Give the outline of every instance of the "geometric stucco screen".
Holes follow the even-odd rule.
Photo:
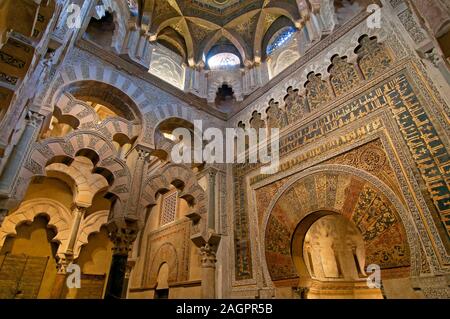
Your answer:
[[[178,192],[173,192],[163,198],[161,214],[160,221],[160,225],[162,226],[172,222],[175,221],[177,205],[177,202]]]

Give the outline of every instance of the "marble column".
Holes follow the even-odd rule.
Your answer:
[[[217,261],[216,256],[216,252],[213,245],[207,244],[200,248],[201,261],[202,273],[202,299],[215,299],[216,294],[215,287],[215,282],[216,280],[215,275],[216,263]]]
[[[122,293],[122,298],[125,299],[127,298],[129,282],[131,273],[136,263],[136,260],[134,259],[128,259],[126,269],[124,283]]]
[[[112,231],[110,234],[111,239],[113,243],[113,255],[109,273],[107,286],[105,294],[105,299],[118,299],[122,298],[125,284],[126,282],[126,276],[128,259],[128,255],[131,249],[133,243],[136,238],[137,232],[135,229],[125,228],[119,228]]]
[[[74,218],[71,230],[70,237],[66,252],[67,255],[72,256],[74,255],[74,249],[80,225],[86,211],[86,208],[75,206],[72,212],[74,217]]]
[[[32,144],[36,140],[43,120],[43,116],[37,113],[29,112],[27,118],[24,130],[17,144],[12,151],[0,177],[0,196],[2,195],[7,196],[11,194],[17,179],[20,170],[23,165]]]
[[[57,272],[53,286],[51,294],[51,299],[61,299],[63,298],[62,294],[64,290],[64,285],[66,284],[67,272],[67,267],[69,264],[68,260],[63,257],[62,257],[58,260],[57,267]]]
[[[70,263],[74,260],[74,250],[80,225],[86,211],[86,208],[80,207],[75,205],[72,211],[74,218],[72,225],[71,230],[69,241],[67,246],[66,251],[62,257],[61,255],[57,265],[57,273],[54,284],[52,289],[51,298],[54,299],[58,299],[62,298],[62,293],[64,290],[64,285],[66,284],[67,272],[67,268]]]

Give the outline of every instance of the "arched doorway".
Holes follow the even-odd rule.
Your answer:
[[[159,271],[157,279],[157,285],[155,289],[155,292],[154,299],[168,299],[169,297],[169,282],[168,284],[169,276],[169,266],[167,263],[163,263],[160,268]]]
[[[320,168],[316,168],[292,178],[279,190],[268,207],[263,225],[264,233],[263,255],[265,256],[267,274],[276,296],[291,298],[300,296],[310,298],[325,298],[329,295],[333,298],[380,298],[381,294],[373,290],[368,291],[365,270],[368,265],[375,264],[380,266],[382,288],[388,287],[386,297],[398,297],[407,298],[415,295],[411,285],[411,258],[417,256],[416,243],[405,228],[412,229],[404,204],[394,193],[376,179],[363,172],[332,165],[328,165]],[[329,255],[339,254],[339,250],[344,249],[339,261],[336,257],[330,267],[335,269],[327,274],[312,272],[311,262],[314,268],[314,258],[319,259],[323,257],[311,250],[311,258],[305,252],[305,242],[314,245],[315,222],[328,224],[328,227],[343,227],[345,231],[329,236]],[[331,286],[339,286],[343,293],[335,295]],[[343,270],[342,267],[349,267],[353,270]]]
[[[378,299],[383,297],[380,290],[367,287],[367,276],[365,270],[365,262],[366,256],[364,240],[361,232],[354,223],[337,213],[323,211],[311,214],[310,218],[300,223],[293,237],[292,245],[302,253],[303,261],[311,278],[308,289],[304,291],[301,297],[310,299],[339,298],[369,298]]]

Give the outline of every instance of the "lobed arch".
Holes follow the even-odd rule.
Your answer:
[[[156,127],[154,141],[155,139],[155,151],[153,154],[161,159],[171,161],[171,152],[176,142],[164,136],[165,133],[170,134],[177,128],[184,128],[190,131],[193,136],[194,132],[194,124],[190,121],[177,117],[170,117],[160,122]]]
[[[140,119],[140,128],[138,142],[142,143],[150,148],[154,148],[154,141],[155,131],[158,124],[168,118],[173,117],[178,117],[193,122],[194,119],[198,118],[198,111],[193,109],[189,106],[178,101],[171,100],[167,101],[156,94],[154,98],[149,96],[143,89],[135,84],[130,78],[114,69],[107,67],[100,63],[81,62],[72,64],[66,66],[52,83],[48,89],[43,91],[43,93],[38,97],[35,104],[40,105],[40,113],[45,114],[53,113],[55,104],[61,97],[65,91],[66,87],[74,83],[82,81],[95,81],[109,85],[119,90],[128,96],[133,102],[139,112],[135,115]],[[161,93],[165,98],[166,94],[158,90],[157,93]]]
[[[114,30],[112,34],[111,41],[111,47],[117,52],[121,52],[125,37],[129,29],[129,25],[128,21],[132,18],[128,7],[125,1],[115,0],[102,3],[106,12],[108,12],[113,17]],[[86,20],[86,24],[84,30],[85,34],[91,21],[91,19],[94,19],[94,8],[93,8],[88,19]]]
[[[121,117],[111,117],[101,120],[93,108],[84,102],[77,99],[69,93],[65,92],[59,98],[55,105],[55,112],[62,117],[69,117],[78,123],[74,128],[87,129],[97,128],[99,130],[107,137],[113,137],[117,134],[122,134],[127,136],[131,141],[139,136],[141,129],[141,125],[136,122],[138,121],[131,121]]]
[[[64,87],[64,93],[69,93],[76,99],[80,101],[86,102],[87,100],[103,104],[113,111],[119,116],[131,121],[139,122],[139,109],[135,102],[131,98],[131,97],[121,90],[109,84],[95,80],[85,80],[72,83]]]
[[[13,236],[17,236],[17,227],[24,223],[32,223],[35,218],[39,216],[45,216],[49,219],[48,226],[54,228],[56,231],[56,235],[52,241],[59,243],[58,251],[58,255],[63,254],[67,246],[70,238],[70,234],[72,223],[72,214],[66,207],[57,201],[47,198],[37,198],[23,202],[14,212],[6,216],[0,228],[0,247],[2,247],[7,237]]]
[[[19,183],[16,189],[15,198],[23,198],[24,195],[32,178],[40,176],[46,176],[45,168],[50,164],[55,163],[71,163],[77,155],[85,156],[91,159],[94,165],[93,174],[97,173],[104,176],[109,183],[108,192],[108,197],[112,197],[121,201],[126,202],[130,188],[131,180],[131,175],[128,167],[124,161],[119,158],[116,150],[111,141],[100,134],[93,132],[74,131],[63,138],[52,138],[35,143],[24,165],[19,173]]]
[[[74,247],[74,257],[75,259],[79,257],[82,248],[89,243],[89,236],[96,234],[100,232],[102,227],[107,225],[110,213],[107,209],[102,211],[98,211],[91,214],[86,217],[81,221],[79,229],[77,236],[77,240]]]
[[[219,76],[214,78],[214,80],[208,86],[208,102],[214,102],[217,93],[219,88],[225,84],[231,87],[233,90],[236,101],[243,101],[242,86],[241,81],[233,75],[226,74],[228,73],[224,73]]]
[[[49,219],[48,227],[55,229],[56,235],[52,241],[59,244],[57,254],[61,256],[66,250],[70,240],[73,216],[71,212],[63,205],[59,202],[55,200],[47,198],[38,198],[29,200],[23,202],[17,210],[6,216],[0,228],[0,248],[4,245],[5,240],[9,237],[13,237],[17,235],[17,228],[24,223],[32,223],[36,217],[45,216]],[[90,235],[100,232],[100,229],[108,222],[109,211],[98,211],[86,217],[81,221],[74,250],[74,259],[78,258],[82,247],[88,244],[88,240]]]
[[[420,273],[420,245],[413,222],[407,209],[401,201],[390,188],[377,178],[366,172],[352,167],[341,165],[320,165],[295,175],[288,180],[273,198],[263,216],[261,232],[262,236],[261,255],[263,259],[263,266],[265,275],[273,280],[277,280],[286,275],[291,278],[298,278],[308,281],[310,277],[303,256],[302,238],[313,223],[322,217],[331,214],[339,214],[350,220],[358,197],[362,193],[362,189],[366,186],[384,201],[396,217],[396,222],[389,231],[394,233],[398,239],[397,232],[401,233],[402,242],[408,253],[402,260],[398,267],[409,267],[410,276]],[[366,251],[371,252],[365,256],[369,261],[375,257],[371,254],[375,249],[372,242],[366,240],[369,236],[365,238]],[[318,181],[325,182],[325,188],[321,188],[320,194],[314,200],[311,194],[315,192]],[[278,237],[276,247],[271,246],[271,234],[276,230]],[[287,206],[300,208],[296,211],[290,211],[289,215],[284,213]],[[330,178],[337,178],[338,182],[331,187]],[[304,198],[295,195],[306,191]],[[275,249],[282,253],[274,253]],[[287,204],[281,204],[284,199]],[[380,237],[375,237],[376,241]],[[386,245],[390,245],[387,240]]]
[[[368,39],[376,42],[379,47],[393,63],[396,56],[392,51],[392,49],[386,41],[386,34],[376,29],[364,29],[364,32],[356,32],[352,34],[349,40],[349,44],[344,46],[336,46],[327,51],[324,56],[320,58],[319,62],[312,62],[305,65],[295,73],[295,77],[290,77],[285,80],[278,86],[268,92],[257,100],[254,107],[248,109],[239,116],[235,117],[232,122],[237,123],[241,121],[244,123],[249,123],[253,112],[256,111],[263,113],[272,99],[280,103],[280,107],[285,107],[286,96],[290,89],[297,91],[302,98],[307,97],[307,91],[304,85],[309,81],[308,76],[312,73],[322,75],[322,80],[329,81],[330,77],[329,69],[333,64],[332,60],[336,55],[340,57],[347,57],[347,63],[351,64],[361,70],[361,66],[359,62],[361,58],[357,53],[358,49],[361,48],[363,39]],[[364,75],[361,81],[369,81],[373,79]],[[344,93],[340,93],[337,97],[341,97]]]
[[[177,254],[176,248],[170,243],[165,243],[159,247],[152,260],[148,269],[145,274],[144,282],[146,287],[156,288],[158,283],[157,281],[160,269],[166,263],[169,269],[168,284],[180,281],[179,275],[180,276],[182,272],[180,268],[179,270],[180,265]]]
[[[96,115],[87,109],[87,105],[81,99],[87,96],[95,102],[98,101],[102,104],[106,104],[120,116],[131,124],[136,126],[140,126],[139,136],[144,136],[143,129],[147,125],[147,118],[143,115],[152,107],[152,103],[141,88],[132,83],[129,78],[110,68],[95,64],[80,63],[82,64],[70,65],[63,69],[58,77],[42,95],[38,97],[37,103],[41,105],[41,113],[46,114],[53,113],[56,107],[72,113],[79,111],[83,116],[83,124],[91,123],[96,120]],[[75,109],[71,110],[69,106],[73,106],[77,105]]]
[[[88,172],[85,168],[84,170],[85,163],[81,164],[75,160],[70,166],[63,163],[53,163],[45,167],[47,177],[57,178],[65,182],[72,190],[74,196],[73,201],[76,205],[89,207],[92,206],[93,200],[96,195],[97,194],[108,189],[109,185],[108,181],[105,177],[98,173],[94,173],[94,164],[91,162],[88,167],[92,171]]]

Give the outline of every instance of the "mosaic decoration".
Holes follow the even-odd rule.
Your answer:
[[[269,102],[269,107],[267,111],[267,117],[268,127],[271,128],[283,128],[286,124],[287,126],[287,117],[285,112],[279,107],[279,103],[277,103],[273,100],[271,100],[270,104]]]
[[[292,261],[290,246],[292,237],[299,222],[310,212],[322,210],[333,210],[342,212],[342,215],[354,223],[360,231],[365,242],[367,264],[374,263],[379,264],[382,268],[405,267],[409,266],[410,254],[406,239],[406,235],[397,212],[390,202],[379,192],[366,182],[356,177],[339,173],[316,173],[300,180],[290,187],[280,198],[273,209],[268,222],[266,232],[266,256],[269,272],[273,280],[282,280],[296,277],[297,273]]]
[[[298,90],[295,90],[290,87],[287,92],[288,93],[284,100],[285,104],[286,111],[288,124],[294,123],[302,119],[305,114],[309,112],[309,108],[308,104],[307,99],[299,94]]]
[[[355,66],[347,62],[345,57],[335,56],[332,60],[332,65],[330,68],[329,72],[331,76],[330,81],[334,91],[337,96],[344,94],[355,88],[359,83],[361,79],[359,75]]]
[[[397,180],[388,159],[381,141],[378,139],[359,147],[351,150],[325,162],[327,164],[337,164],[346,165],[361,169],[370,173],[378,178],[391,188],[402,201],[403,198]]]
[[[427,188],[425,196],[433,200],[438,219],[442,222],[436,225],[447,237],[450,230],[449,206],[450,200],[450,193],[448,183],[448,177],[450,166],[450,159],[448,153],[428,115],[419,101],[407,73],[402,72],[394,76],[387,82],[378,86],[345,105],[336,108],[281,138],[280,143],[280,153],[281,157],[338,129],[358,120],[375,111],[383,108],[391,110],[397,124],[400,128],[404,141],[417,164],[421,177]],[[236,280],[251,279],[253,271],[251,265],[250,239],[248,235],[248,216],[246,210],[246,195],[243,188],[245,175],[258,166],[249,163],[235,166],[234,170],[235,196],[234,200],[235,210],[235,242]],[[374,170],[378,164],[371,160],[378,155],[374,154],[367,154],[366,169]],[[367,124],[366,130],[374,129],[381,124]],[[337,141],[344,143],[340,137],[334,142],[330,141],[331,145],[336,146]],[[324,149],[318,146],[316,151],[310,152],[320,154]]]
[[[312,73],[308,75],[308,81],[305,85],[307,92],[307,97],[309,106],[311,111],[315,111],[321,106],[331,101],[334,95],[329,84],[325,81],[323,81],[320,74]]]
[[[382,44],[377,43],[377,38],[370,38],[367,36],[365,36],[360,39],[360,45],[355,51],[359,58],[359,65],[364,75],[367,79],[371,79],[380,74],[384,72],[388,69],[392,62],[392,61],[387,51]]]
[[[400,220],[395,213],[395,210],[390,203],[373,189],[366,185],[359,196],[358,201],[351,219],[357,226],[362,234],[365,241],[366,251],[366,263],[371,264],[373,263],[378,264],[384,268],[392,268],[396,267],[409,266],[409,252],[406,243],[406,236],[402,227]]]

